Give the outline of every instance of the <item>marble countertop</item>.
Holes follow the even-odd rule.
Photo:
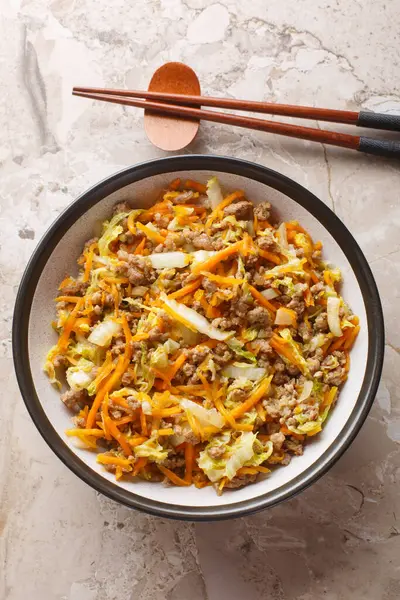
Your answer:
[[[400,454],[400,365],[399,278],[400,172],[398,164],[338,149],[206,123],[187,152],[219,153],[252,160],[279,170],[305,186],[326,202],[349,227],[367,256],[380,289],[386,317],[387,339],[384,373],[372,412],[350,450],[324,478],[293,500],[250,518],[211,524],[170,522],[131,511],[103,498],[74,476],[51,452],[31,422],[18,391],[12,365],[10,332],[14,299],[23,269],[40,237],[51,222],[78,194],[100,179],[132,163],[164,155],[146,140],[140,111],[73,98],[70,93],[73,85],[145,88],[156,67],[172,59],[188,63],[198,72],[204,93],[353,109],[361,108],[400,112],[398,1],[296,0],[219,0],[2,0],[0,23],[0,79],[2,86],[0,109],[1,374],[0,455],[0,600],[239,600],[243,598],[279,600],[394,600],[400,597],[400,513],[399,496]]]

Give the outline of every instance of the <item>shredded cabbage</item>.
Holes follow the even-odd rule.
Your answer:
[[[342,331],[340,323],[339,311],[341,303],[340,298],[334,296],[330,296],[327,300],[327,317],[329,328],[331,332],[334,336],[339,337],[342,335]]]
[[[237,354],[237,355],[242,357],[250,361],[254,364],[258,361],[255,355],[249,351],[243,349],[243,344],[236,338],[232,338],[226,341],[229,348]]]
[[[91,333],[88,338],[88,341],[91,343],[104,348],[109,346],[113,337],[119,335],[122,330],[122,326],[115,321],[110,319],[107,319],[94,326]]]
[[[215,408],[211,409],[207,409],[200,405],[192,401],[187,399],[183,399],[180,403],[186,414],[190,415],[196,418],[199,423],[201,427],[213,426],[219,429],[223,427],[225,423],[224,418],[220,414]]]
[[[167,367],[169,363],[168,358],[168,354],[164,346],[158,346],[152,354],[150,360],[150,365],[158,369],[163,369]]]
[[[243,432],[230,446],[228,444],[230,440],[227,434],[214,438],[199,455],[198,464],[212,482],[216,482],[226,476],[231,481],[242,466],[258,466],[267,460],[272,453],[273,449],[272,443],[268,442],[264,447],[257,439],[257,436],[251,432]],[[221,459],[212,459],[208,451],[212,448],[226,446],[226,451]]]
[[[232,364],[225,367],[222,372],[222,375],[228,378],[237,379],[243,378],[247,379],[251,381],[257,381],[266,375],[266,369],[259,367],[254,367],[246,363],[240,363],[236,362]]]
[[[173,252],[158,253],[152,254],[147,257],[150,261],[154,269],[182,268],[186,266],[190,261],[190,257],[186,253],[177,251]]]
[[[298,404],[299,404],[305,400],[308,399],[311,394],[313,389],[313,385],[314,385],[312,380],[306,380],[304,383],[302,391],[298,399]]]
[[[228,332],[222,331],[212,326],[206,318],[190,308],[169,298],[164,293],[160,294],[160,298],[169,309],[169,314],[174,317],[177,321],[184,322],[185,325],[193,330],[204,334],[213,339],[220,341],[226,340],[232,336],[232,332]]]
[[[109,244],[116,239],[117,239],[120,234],[123,233],[123,228],[120,224],[121,221],[126,218],[130,214],[122,212],[115,215],[110,221],[105,223],[103,233],[98,242],[99,252],[100,256],[107,256],[110,252],[109,248]]]
[[[69,385],[72,390],[76,391],[84,389],[87,389],[95,378],[94,365],[91,361],[81,358],[76,365],[69,367],[66,372],[66,378]]]
[[[217,177],[212,177],[207,183],[207,195],[213,210],[223,201],[223,195]]]
[[[168,451],[163,448],[159,443],[156,434],[150,438],[150,439],[134,448],[133,452],[136,457],[145,457],[157,463],[162,463],[168,456]]]

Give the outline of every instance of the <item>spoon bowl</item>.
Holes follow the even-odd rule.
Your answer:
[[[168,151],[177,151],[183,149],[192,142],[198,131],[200,123],[198,119],[192,118],[183,118],[171,115],[159,115],[150,110],[145,110],[144,115],[144,126],[148,138],[154,145],[163,150]],[[155,71],[150,82],[148,89],[150,91],[169,93],[177,93],[187,95],[200,95],[200,84],[196,73],[188,66],[179,62],[170,62],[165,64]]]

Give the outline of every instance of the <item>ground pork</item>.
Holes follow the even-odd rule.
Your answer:
[[[224,487],[226,488],[233,489],[239,488],[249,484],[255,482],[258,476],[258,474],[253,474],[255,475],[243,475],[234,477],[232,480],[227,482]]]
[[[230,394],[230,399],[235,402],[244,400],[248,397],[249,393],[242,389],[234,389]]]
[[[222,445],[218,446],[211,446],[211,447],[207,449],[207,452],[212,459],[217,459],[221,458],[224,454],[226,450],[226,449],[225,445]]]
[[[155,282],[156,274],[149,261],[142,257],[120,250],[118,253],[118,258],[122,264],[117,267],[117,272],[118,272],[128,277],[129,281],[132,285],[144,285]]]
[[[88,286],[88,283],[86,282],[81,281],[77,280],[72,280],[72,282],[61,290],[63,295],[74,296],[83,296]]]
[[[191,242],[196,249],[200,249],[207,250],[209,251],[214,249],[214,245],[213,241],[210,236],[209,236],[205,233],[199,233],[201,234],[197,234],[192,238]]]
[[[249,220],[253,218],[253,203],[249,201],[245,200],[240,200],[228,206],[224,209],[224,215],[232,215],[238,220]]]
[[[183,428],[180,424],[175,424],[173,427],[174,433],[175,435],[183,437],[185,442],[195,445],[199,443],[199,440],[191,429],[187,427]]]
[[[270,215],[270,211],[271,205],[269,202],[264,202],[255,206],[254,211],[254,213],[258,220],[264,221],[269,219]]]
[[[172,199],[172,201],[176,204],[184,204],[188,202],[193,199],[194,195],[194,192],[190,190],[182,192],[181,193]]]
[[[211,350],[206,346],[196,346],[196,347],[188,351],[187,356],[187,362],[196,365],[198,365],[210,354]]]
[[[157,326],[149,332],[148,342],[165,342],[168,338],[169,337],[168,333],[162,332],[158,326]]]
[[[325,333],[329,331],[329,328],[327,318],[327,312],[323,312],[317,316],[314,322],[314,328],[316,332],[320,332]]]
[[[276,433],[273,433],[270,437],[270,441],[272,442],[274,449],[274,451],[279,451],[282,447],[282,446],[286,439],[284,434],[280,432]]]
[[[224,330],[234,329],[236,327],[240,326],[242,320],[238,317],[226,318],[228,317],[217,317],[212,321],[212,325],[217,328]]]
[[[303,341],[303,342],[307,343],[311,340],[312,334],[309,327],[308,326],[305,322],[301,322],[298,327],[298,332]]]
[[[121,213],[127,213],[131,211],[132,209],[128,203],[126,202],[120,202],[115,205],[113,209],[113,215],[115,215]]]
[[[267,309],[263,307],[256,307],[248,312],[247,316],[248,322],[252,325],[256,325],[260,327],[267,327],[270,323],[270,318],[269,313]]]
[[[285,441],[285,449],[291,452],[296,455],[302,455],[303,453],[303,446],[301,441],[294,438],[287,438]]]
[[[70,364],[69,363],[68,359],[65,355],[59,354],[55,356],[53,360],[53,364],[55,368],[58,368],[62,366],[66,366]]]
[[[214,354],[213,358],[214,362],[221,366],[224,366],[230,362],[234,358],[234,353],[223,343],[219,343],[215,348]]]
[[[87,390],[83,389],[84,390],[75,391],[70,389],[61,395],[61,400],[67,407],[69,409],[75,413],[77,413],[84,407],[88,400],[88,394]]]
[[[311,286],[310,291],[313,295],[317,294],[325,289],[325,287],[323,283],[322,282],[318,282],[318,283]]]
[[[278,249],[275,238],[274,239],[274,234],[272,229],[266,229],[263,233],[263,235],[258,237],[257,240],[258,245],[261,249],[266,250],[273,251]]]

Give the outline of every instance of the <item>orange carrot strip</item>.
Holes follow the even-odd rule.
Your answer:
[[[265,250],[259,249],[258,250],[258,254],[263,258],[277,265],[281,264],[281,260],[278,255],[275,254]]]
[[[76,304],[74,308],[68,317],[64,326],[62,334],[59,339],[57,344],[58,348],[61,352],[65,350],[68,346],[69,338],[75,323],[77,316],[77,314],[83,304],[84,300],[82,297]]]
[[[207,186],[196,181],[190,179],[185,181],[184,187],[187,188],[194,190],[202,194],[206,194],[207,190]]]
[[[202,271],[202,275],[206,277],[211,281],[224,285],[234,286],[243,284],[247,280],[241,279],[237,279],[233,277],[227,276],[215,275],[211,273],[205,272],[207,271]]]
[[[140,229],[146,236],[148,238],[152,241],[158,243],[156,244],[161,244],[165,242],[165,237],[164,237],[157,232],[139,222],[137,224],[138,229]]]
[[[191,485],[191,483],[187,481],[186,481],[174,473],[174,472],[159,464],[157,464],[158,469],[173,483],[178,486],[187,486]]]
[[[186,295],[191,293],[197,289],[201,284],[201,278],[199,278],[188,284],[176,291],[168,295],[168,298],[173,299],[175,299],[186,296]]]
[[[249,286],[250,293],[252,294],[253,298],[257,300],[262,306],[266,308],[270,311],[274,313],[275,313],[277,309],[275,307],[272,303],[268,301],[268,299],[263,296],[257,289],[252,286]]]
[[[130,460],[115,456],[104,454],[97,454],[96,461],[101,464],[119,466],[128,469],[132,470],[132,465]]]
[[[146,416],[142,409],[140,412],[140,416],[141,430],[143,436],[147,436],[147,425]]]
[[[54,299],[56,300],[54,301],[59,302],[76,303],[82,300],[84,298],[77,296],[59,296]]]
[[[142,333],[138,333],[133,336],[132,335],[131,341],[135,342],[138,341],[142,341],[148,339],[149,335],[149,334],[144,332]]]
[[[89,279],[90,273],[92,266],[93,260],[94,250],[97,246],[97,242],[95,242],[90,245],[86,256],[85,269],[83,279],[84,282],[87,282]]]
[[[137,436],[139,437],[127,439],[129,440],[128,441],[129,445],[133,448],[139,445],[140,445],[148,440],[148,437],[144,436]]]
[[[183,365],[187,358],[187,354],[183,351],[176,359],[168,372],[168,376],[170,380],[172,380]]]
[[[344,344],[344,349],[347,350],[351,349],[360,330],[360,326],[358,324],[357,326],[350,330],[350,333],[347,339]]]
[[[191,485],[192,481],[193,466],[195,453],[194,452],[194,448],[193,444],[187,443],[185,445],[185,471],[184,480]]]
[[[152,412],[152,416],[155,417],[167,417],[182,413],[182,408],[179,406],[162,409],[153,409]]]
[[[204,271],[212,271],[223,260],[225,260],[232,255],[240,251],[244,242],[238,241],[219,251],[212,257],[205,261],[196,265],[192,270],[192,273],[197,275]]]
[[[273,375],[272,375],[263,379],[260,384],[250,395],[244,403],[230,411],[230,415],[235,419],[241,416],[247,412],[260,401],[263,396],[265,396],[269,389],[270,385]]]
[[[174,434],[174,430],[171,428],[166,428],[162,429],[158,429],[157,432],[158,436],[169,436]]]
[[[137,231],[134,222],[135,216],[135,212],[131,212],[128,217],[127,221],[127,225],[130,232],[134,235],[136,235]]]
[[[181,179],[179,178],[177,178],[170,182],[169,187],[172,190],[176,191],[179,187],[181,184]]]
[[[121,432],[120,432],[118,428],[110,417],[106,415],[105,420],[105,424],[108,430],[112,436],[119,444],[123,450],[126,456],[131,456],[132,454],[131,448],[129,444],[125,435]]]
[[[146,244],[146,238],[144,237],[139,243],[134,252],[135,255],[139,255],[142,254]]]
[[[133,470],[132,475],[135,476],[147,465],[148,459],[145,457],[139,457],[136,462]]]

